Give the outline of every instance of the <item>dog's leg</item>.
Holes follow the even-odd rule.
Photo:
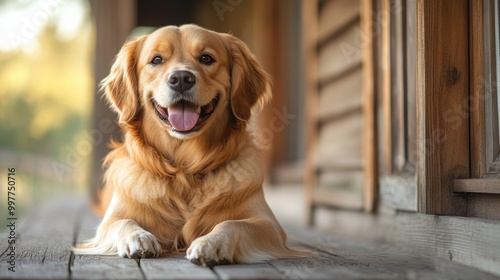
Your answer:
[[[286,235],[279,225],[271,219],[260,217],[247,218],[249,219],[224,221],[220,223],[208,234],[194,240],[188,249],[186,257],[192,262],[200,265],[209,266],[225,263],[252,263],[277,258],[293,257],[296,252],[291,250],[286,247]]]
[[[103,221],[99,227],[95,237],[75,247],[73,250],[76,254],[117,254],[121,257],[136,258],[143,258],[156,257],[161,254],[161,247],[156,238],[149,232],[143,229],[134,221],[130,219],[120,219],[108,218]]]
[[[156,257],[161,254],[161,247],[156,238],[149,232],[140,227],[134,220],[128,219],[122,219],[114,222],[109,226],[109,231],[108,235],[112,238],[118,254],[120,257],[137,258],[143,258]]]

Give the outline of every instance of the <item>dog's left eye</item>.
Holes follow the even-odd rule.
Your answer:
[[[162,57],[160,56],[155,56],[151,61],[150,63],[154,65],[157,65],[162,63],[163,61]]]
[[[216,61],[210,56],[211,55],[205,54],[203,55],[199,58],[199,60],[200,62],[206,65],[210,65]]]

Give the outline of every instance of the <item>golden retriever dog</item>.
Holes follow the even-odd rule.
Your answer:
[[[194,25],[178,26],[168,26],[125,44],[118,54],[109,74],[102,82],[105,96],[119,117],[119,124],[123,132],[123,143],[113,143],[113,149],[105,159],[105,185],[101,195],[100,210],[105,214],[94,237],[73,249],[76,254],[117,254],[122,257],[135,258],[156,257],[166,252],[186,251],[186,258],[194,263],[209,266],[221,263],[248,263],[299,256],[300,252],[287,248],[286,235],[265,201],[262,187],[264,172],[259,148],[249,131],[252,108],[270,99],[270,79],[244,43],[232,35],[213,32]]]

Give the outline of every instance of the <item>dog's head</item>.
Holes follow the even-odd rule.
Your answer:
[[[248,122],[252,107],[270,97],[270,82],[268,76],[243,42],[231,35],[213,32],[194,25],[184,25],[180,27],[170,26],[159,29],[152,33],[125,44],[120,51],[108,77],[103,80],[102,85],[113,109],[118,113],[120,124],[125,125],[140,118],[148,119],[163,131],[167,131],[169,135],[178,139],[190,139],[202,134],[208,130],[219,129],[223,126],[228,126],[230,122]]]

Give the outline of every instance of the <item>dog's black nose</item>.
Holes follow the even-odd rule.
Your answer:
[[[184,70],[182,71],[176,71],[171,74],[168,79],[168,83],[170,87],[171,88],[176,91],[182,93],[185,91],[190,89],[196,83],[196,79],[193,73]]]

